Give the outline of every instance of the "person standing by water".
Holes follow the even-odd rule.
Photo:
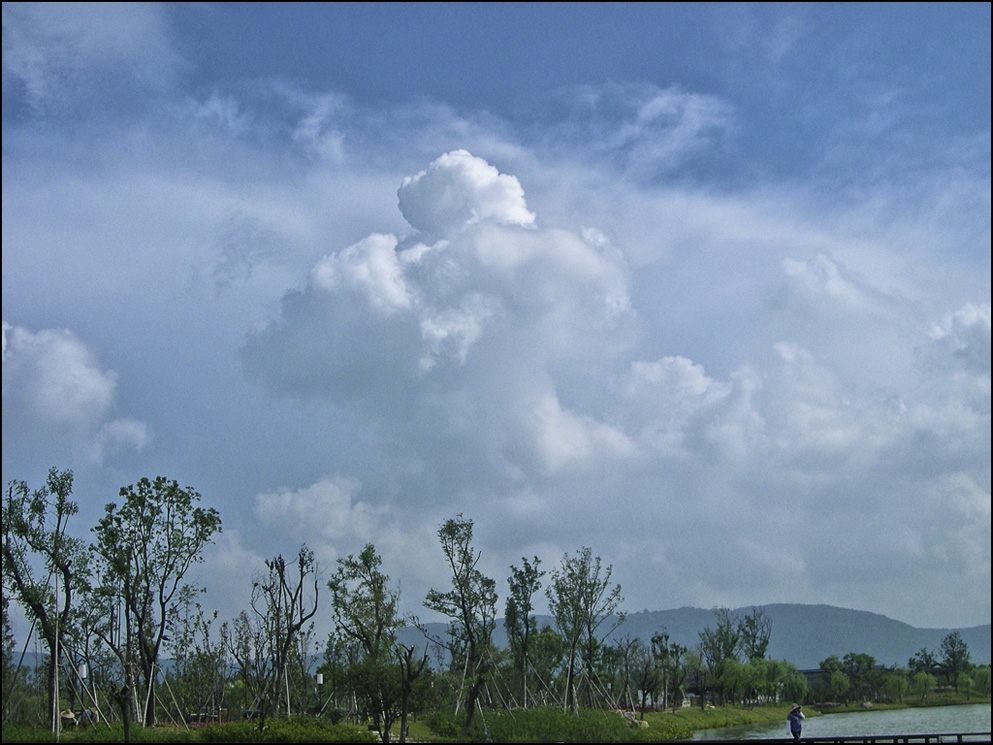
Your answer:
[[[787,720],[789,724],[789,729],[792,736],[795,741],[799,741],[801,736],[802,726],[802,721],[806,718],[802,712],[802,708],[800,704],[795,704],[788,715]]]

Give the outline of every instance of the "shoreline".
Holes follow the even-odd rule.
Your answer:
[[[711,708],[657,712],[646,712],[645,718],[649,723],[649,731],[671,741],[687,739],[697,731],[711,729],[724,729],[732,727],[756,725],[784,721],[792,703],[756,704],[751,707],[736,705]],[[974,697],[970,701],[962,697],[921,702],[886,703],[867,706],[856,704],[842,705],[818,704],[804,705],[804,713],[808,719],[833,714],[900,710],[907,709],[990,704],[990,696]]]

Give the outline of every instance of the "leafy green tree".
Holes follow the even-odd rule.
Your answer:
[[[840,658],[833,654],[820,662],[819,667],[821,672],[818,683],[818,695],[823,697],[824,699],[837,701],[841,700],[837,690],[839,686],[836,681],[837,678],[836,673],[847,680],[843,690],[848,691],[847,678],[843,671],[843,664]]]
[[[956,691],[964,693],[966,696],[967,700],[970,700],[975,686],[975,682],[973,676],[968,673],[964,672],[957,675],[956,680]]]
[[[906,694],[909,688],[909,683],[905,675],[898,672],[892,672],[887,675],[883,684],[883,689],[886,695],[893,701],[899,703],[903,703]]]
[[[495,623],[497,595],[494,580],[483,575],[477,567],[482,554],[472,546],[473,522],[460,514],[455,518],[447,520],[439,529],[438,536],[452,576],[452,588],[444,592],[434,589],[428,591],[424,604],[426,608],[440,613],[450,619],[448,639],[431,638],[433,642],[448,649],[454,661],[462,664],[464,679],[469,681],[469,689],[465,699],[465,718],[461,736],[467,736],[474,717],[477,701],[490,672],[490,650]]]
[[[531,644],[533,637],[537,634],[536,620],[533,614],[533,597],[541,589],[541,579],[546,573],[538,569],[541,560],[534,556],[532,562],[522,556],[523,566],[519,568],[512,565],[508,583],[510,592],[506,604],[504,622],[513,659],[520,677],[523,708],[527,708],[529,699],[528,690]]]
[[[882,694],[884,685],[889,674],[889,671],[882,667],[877,665],[870,670],[866,678],[868,692],[871,696],[871,701],[878,701]]]
[[[809,684],[806,676],[797,669],[794,664],[783,661],[784,668],[783,681],[781,688],[782,695],[785,700],[790,700],[799,703],[805,703],[809,690]]]
[[[614,613],[622,600],[620,584],[611,586],[612,566],[603,566],[600,557],[593,557],[591,548],[583,547],[575,558],[566,554],[559,568],[552,571],[550,584],[546,592],[558,630],[567,643],[568,661],[566,686],[567,706],[574,714],[578,714],[578,702],[576,690],[576,661],[582,658],[588,687],[593,686],[595,656],[602,639],[606,637],[624,621],[624,613]],[[609,620],[609,628],[600,629]]]
[[[578,716],[578,704],[575,680],[579,646],[583,631],[583,613],[578,592],[574,589],[578,583],[578,577],[574,577],[571,565],[565,562],[561,571],[553,572],[550,585],[547,591],[550,607],[558,631],[567,646],[566,691],[567,709]]]
[[[74,595],[81,591],[87,575],[83,542],[67,533],[70,520],[78,511],[78,504],[71,500],[74,473],[50,468],[45,486],[31,492],[24,481],[11,482],[2,509],[3,540],[2,545],[4,585],[12,588],[17,600],[37,625],[48,651],[47,672],[48,709],[53,727],[59,727],[58,670],[66,635],[70,622]],[[34,576],[38,561],[46,575],[44,579]]]
[[[834,670],[830,672],[828,682],[831,695],[834,700],[847,700],[846,695],[850,688],[850,679],[842,670]]]
[[[531,645],[531,666],[533,677],[537,684],[532,695],[532,701],[537,696],[539,705],[548,705],[549,697],[553,695],[555,682],[563,666],[566,655],[566,643],[562,636],[553,629],[550,625],[546,624],[540,628]]]
[[[945,636],[941,643],[942,664],[946,670],[949,680],[954,686],[957,694],[959,691],[959,676],[967,672],[970,668],[970,653],[967,645],[959,632],[955,631]]]
[[[774,700],[778,691],[782,669],[779,662],[772,660],[766,660],[762,658],[750,658],[745,664],[747,681],[746,700],[756,703],[761,699]]]
[[[394,724],[401,714],[399,708],[403,693],[401,687],[400,675],[389,654],[371,656],[362,655],[349,666],[349,680],[357,698],[358,712],[362,717],[372,721],[372,727],[376,728],[382,742],[389,743],[391,739],[391,731]]]
[[[757,680],[757,693],[767,701],[777,701],[787,673],[787,668],[784,661],[768,660],[758,658],[749,660],[749,663],[755,666],[759,673]]]
[[[710,680],[717,686],[718,691],[723,699],[725,693],[723,671],[729,660],[737,661],[741,643],[741,632],[739,623],[730,609],[723,607],[714,609],[716,625],[712,627],[708,625],[703,631],[699,632],[699,647],[700,655],[706,666]]]
[[[873,682],[872,673],[876,665],[875,658],[865,653],[848,652],[842,660],[842,668],[849,680],[849,687],[848,691],[850,699],[857,698],[864,700],[870,700],[875,697],[872,694],[872,686]]]
[[[699,695],[699,701],[701,709],[705,707],[708,678],[708,671],[707,666],[698,650],[691,650],[686,653],[685,662],[686,678],[691,691],[696,691]]]
[[[337,632],[354,641],[359,651],[359,659],[351,667],[350,676],[353,687],[378,727],[382,742],[390,742],[391,729],[397,718],[407,719],[403,703],[409,702],[413,681],[406,678],[419,670],[413,658],[413,649],[399,650],[395,633],[406,624],[399,611],[399,592],[390,588],[388,576],[379,571],[382,561],[372,544],[367,544],[357,557],[352,555],[338,560],[338,567],[328,583]]]
[[[427,656],[426,652],[420,655],[420,659],[417,658],[416,649],[413,645],[396,644],[395,650],[400,666],[401,704],[400,733],[400,743],[406,742],[408,717],[413,710],[412,705],[418,692],[417,683],[425,678],[423,674],[427,667]]]
[[[345,703],[349,689],[348,673],[350,661],[348,648],[355,645],[338,630],[331,630],[325,643],[322,662],[315,671],[323,676],[322,700],[319,712],[324,713],[330,708],[333,716],[338,717],[337,709],[345,708]]]
[[[835,671],[843,671],[843,664],[841,659],[835,655],[833,655],[819,662],[819,668],[824,676],[828,676]]]
[[[936,657],[929,651],[925,648],[921,648],[918,652],[913,655],[908,661],[908,668],[911,673],[924,672],[932,673],[938,663]]]
[[[64,645],[63,670],[66,674],[59,677],[64,686],[62,691],[69,694],[72,709],[99,707],[93,688],[81,677],[82,665],[95,674],[89,675],[89,684],[97,679],[99,671],[117,668],[113,655],[94,631],[94,626],[104,623],[102,619],[94,618],[89,583],[92,578],[88,576],[80,586],[82,591],[78,595],[78,601],[74,603],[68,624],[65,630]]]
[[[2,640],[0,640],[0,651],[2,651],[2,689],[2,704],[3,722],[8,721],[11,710],[11,704],[15,683],[15,676],[19,672],[14,663],[14,636],[8,611],[9,605],[9,599],[5,588],[0,600],[0,609],[2,609]]]
[[[769,674],[769,670],[777,666],[773,661],[760,658],[753,658],[744,663],[744,671],[745,687],[744,694],[746,703],[758,704],[762,698],[768,699],[765,692],[770,683],[775,684],[775,676]]]
[[[973,675],[975,689],[979,695],[985,696],[989,696],[991,691],[991,669],[989,665],[975,668]]]
[[[934,689],[937,685],[937,678],[933,675],[922,670],[913,674],[911,678],[910,685],[912,692],[917,696],[921,702],[925,701],[927,697]]]
[[[159,476],[152,481],[147,478],[119,490],[123,504],[107,504],[104,516],[93,530],[97,540],[93,549],[103,562],[103,591],[99,596],[112,605],[118,597],[123,605],[127,638],[123,647],[117,646],[126,668],[133,664],[133,656],[136,649],[142,678],[144,699],[142,722],[154,723],[156,668],[168,627],[177,610],[176,602],[185,577],[192,566],[203,561],[202,551],[221,529],[221,519],[216,509],[200,507],[201,495],[189,487],[181,488],[177,481]],[[101,637],[110,644],[111,635],[106,628]],[[115,614],[108,613],[108,621]]]
[[[722,700],[727,703],[733,703],[740,702],[744,694],[747,681],[744,666],[737,657],[728,657],[721,663],[717,671],[716,682],[722,693]]]
[[[382,561],[372,544],[367,544],[358,556],[349,555],[345,558],[339,559],[337,569],[328,582],[336,627],[341,633],[357,642],[367,656],[375,656],[391,648],[397,631],[405,625],[399,611],[399,593],[389,586],[389,577],[380,571]]]

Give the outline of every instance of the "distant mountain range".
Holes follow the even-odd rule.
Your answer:
[[[907,667],[909,658],[922,648],[926,648],[939,658],[941,641],[951,632],[958,631],[969,649],[971,662],[975,664],[991,664],[991,624],[965,628],[917,628],[879,614],[825,605],[773,604],[732,609],[739,617],[759,608],[772,625],[767,658],[793,662],[800,670],[817,669],[821,661],[833,655],[841,657],[850,652],[870,654],[880,665]],[[685,607],[680,609],[631,613],[609,639],[636,637],[648,643],[654,633],[664,629],[671,641],[693,649],[699,642],[699,634],[707,627],[716,625],[713,610]],[[410,627],[400,630],[399,641],[424,647],[426,640],[419,630]],[[494,636],[497,646],[506,647],[507,637],[503,621],[499,618]],[[442,636],[447,630],[446,623],[428,623],[427,628],[433,635]],[[555,625],[551,616],[537,615],[538,626]],[[24,663],[33,667],[39,660],[35,653],[27,652]],[[163,660],[165,669],[171,668],[171,660]]]
[[[877,663],[888,666],[906,667],[911,656],[924,647],[940,658],[940,643],[951,632],[958,631],[969,648],[971,661],[975,664],[989,664],[991,659],[991,625],[949,629],[917,628],[879,614],[824,605],[773,604],[733,609],[736,615],[746,615],[759,608],[772,625],[767,658],[790,661],[802,670],[817,668],[821,661],[833,655],[841,657],[850,652],[869,654]],[[661,630],[669,634],[671,642],[694,648],[699,642],[699,633],[709,626],[716,626],[713,610],[685,607],[680,609],[631,613],[610,638],[636,637],[647,643],[653,634]],[[424,638],[417,629],[409,628],[401,631],[401,642],[423,644]],[[498,646],[506,646],[507,638],[503,623],[500,619],[493,639]],[[426,625],[433,634],[443,634],[447,627],[443,622]],[[546,624],[554,626],[552,617],[538,615],[537,619],[539,628]]]

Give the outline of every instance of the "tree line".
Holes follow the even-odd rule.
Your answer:
[[[924,703],[941,686],[967,696],[976,695],[989,697],[991,688],[991,670],[989,665],[979,666],[972,664],[967,645],[958,631],[946,634],[936,652],[923,648],[909,658],[907,668],[887,668],[878,664],[870,654],[849,652],[842,657],[831,656],[820,662],[820,675],[816,681],[814,693],[819,701],[832,701],[841,703],[890,701],[902,703],[910,696]]]
[[[336,720],[369,721],[387,743],[396,724],[404,742],[409,716],[426,715],[437,729],[465,737],[476,718],[495,708],[559,706],[575,714],[585,707],[661,708],[682,706],[689,691],[718,704],[805,699],[811,692],[807,678],[789,662],[766,659],[772,625],[760,608],[744,616],[719,607],[694,648],[676,644],[662,628],[647,641],[617,633],[623,621],[621,586],[612,580],[612,567],[586,547],[567,554],[549,571],[536,556],[511,566],[503,615],[508,647],[494,645],[498,605],[495,580],[480,571],[481,553],[473,542],[473,521],[460,514],[439,526],[437,536],[449,579],[444,587],[429,589],[422,606],[449,620],[443,635],[400,609],[400,591],[383,570],[382,559],[372,544],[337,561],[329,576],[323,578],[313,553],[303,544],[294,556],[268,558],[253,577],[247,609],[222,623],[197,602],[203,590],[186,579],[222,526],[217,510],[201,506],[202,495],[167,478],[143,479],[120,490],[118,502],[107,504],[88,544],[68,531],[78,507],[71,498],[73,474],[52,468],[43,487],[31,491],[25,482],[10,483],[3,505],[3,721],[47,719],[57,728],[63,700],[74,710],[92,712],[98,721],[121,720],[128,741],[131,725],[217,717],[222,710],[260,719],[306,713]],[[826,691],[851,696],[887,688],[866,670],[876,669],[870,657],[850,655],[821,663]],[[46,650],[45,665],[32,671],[17,664],[8,615],[10,597],[20,604]],[[329,596],[332,629],[326,639],[317,639],[314,622],[323,596]],[[541,592],[547,600],[553,622],[539,627],[533,610]],[[944,660],[961,660],[960,637],[942,645]],[[420,630],[428,644],[403,643],[400,631],[412,626]],[[953,677],[958,687],[970,671],[967,650]],[[934,656],[921,659],[925,676],[935,673]]]

